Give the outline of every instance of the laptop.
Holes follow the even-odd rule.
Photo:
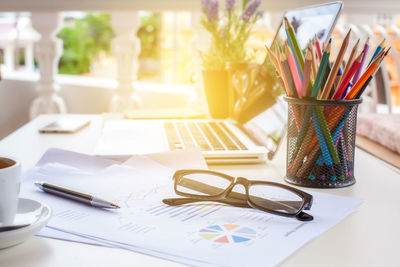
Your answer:
[[[287,105],[282,99],[284,91],[277,97],[273,105],[261,103],[250,107],[238,119],[153,119],[127,120],[109,120],[105,122],[101,136],[96,146],[95,154],[111,156],[154,153],[166,151],[177,150],[193,147],[199,147],[208,164],[256,163],[272,160],[285,134],[287,115]],[[316,34],[323,43],[327,40],[335,24],[342,7],[342,2],[333,2],[325,4],[306,7],[287,11],[285,15],[291,22],[295,29],[299,43],[302,49],[306,48],[309,40],[313,39]],[[281,21],[274,39],[280,42],[286,41],[284,25]],[[270,90],[276,86],[279,81],[274,77],[267,85],[265,89]]]

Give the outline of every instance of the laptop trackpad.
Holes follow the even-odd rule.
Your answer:
[[[95,154],[100,155],[123,155],[155,153],[159,152],[168,151],[168,146],[163,125],[160,121],[154,120],[155,121],[143,120],[110,120],[105,123],[102,134],[95,149]]]

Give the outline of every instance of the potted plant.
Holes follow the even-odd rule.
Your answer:
[[[213,117],[220,118],[228,117],[230,108],[229,101],[231,89],[228,72],[226,68],[228,62],[230,72],[234,71],[236,65],[242,67],[246,63],[251,62],[251,56],[245,48],[245,44],[249,37],[253,26],[262,15],[262,11],[258,11],[260,4],[260,0],[243,0],[241,7],[235,7],[235,0],[225,0],[225,10],[219,11],[219,0],[202,0],[203,15],[201,21],[202,24],[211,35],[211,43],[207,50],[201,53],[203,68],[203,76],[204,86],[210,113]]]

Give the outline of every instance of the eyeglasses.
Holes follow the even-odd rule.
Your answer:
[[[289,217],[294,217],[302,221],[311,221],[314,217],[302,211],[309,210],[312,204],[312,195],[292,187],[282,184],[264,181],[255,181],[240,177],[236,178],[222,173],[206,170],[180,170],[175,172],[173,177],[175,191],[178,195],[185,196],[185,198],[168,198],[163,200],[164,203],[173,206],[202,201],[213,201],[227,204],[238,207],[254,208],[274,214]],[[236,192],[240,184],[245,188],[240,192]]]

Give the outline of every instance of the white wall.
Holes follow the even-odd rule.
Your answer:
[[[0,83],[0,139],[4,137],[16,129],[20,127],[29,120],[29,110],[30,104],[36,96],[36,93],[31,82],[18,81],[2,80]]]

